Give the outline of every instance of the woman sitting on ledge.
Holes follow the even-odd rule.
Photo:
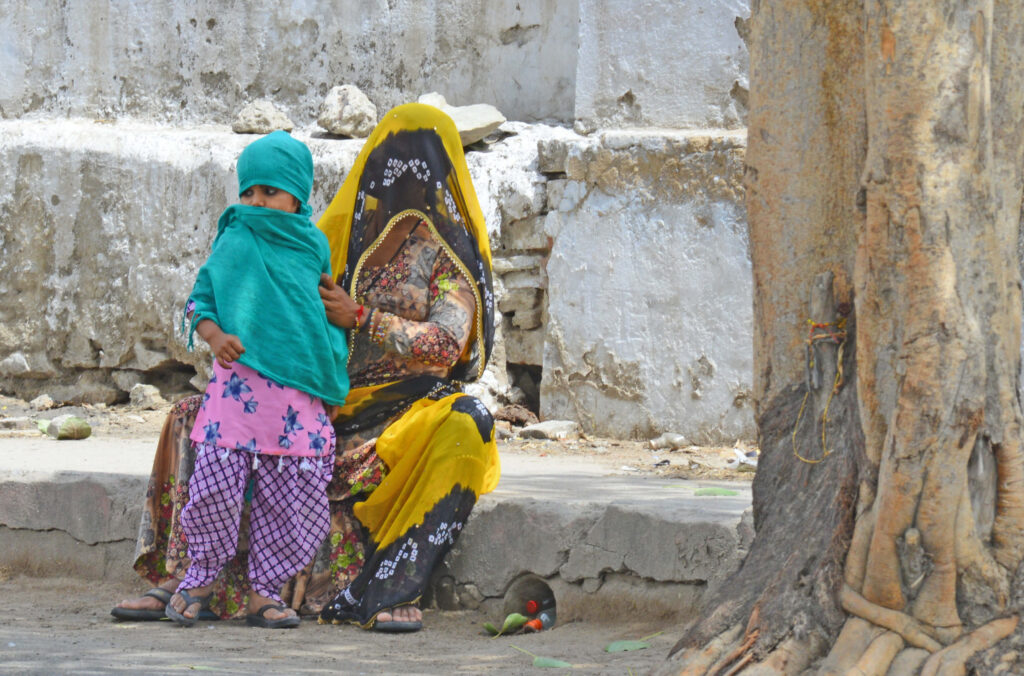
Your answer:
[[[302,615],[319,615],[321,622],[348,623],[383,631],[414,631],[422,627],[418,604],[433,570],[454,543],[479,495],[494,490],[500,473],[492,417],[480,401],[461,392],[460,385],[481,376],[492,346],[494,314],[488,237],[453,121],[434,107],[408,103],[387,113],[368,139],[346,181],[317,225],[328,235],[336,280],[322,279],[321,294],[328,320],[351,331],[348,371],[352,389],[334,424],[339,437],[333,478],[327,489],[331,507],[331,530],[312,562],[284,586],[283,599]],[[135,571],[157,585],[140,598],[123,601],[111,611],[117,619],[158,619],[188,565],[187,545],[179,521],[195,459],[189,436],[202,396],[197,395],[176,403],[167,419],[157,449],[136,549]],[[246,527],[241,528],[237,555],[217,580],[207,619],[242,617],[246,611]]]

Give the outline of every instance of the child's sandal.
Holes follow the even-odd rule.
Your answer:
[[[186,590],[180,590],[175,593],[185,599],[186,605],[183,611],[187,610],[194,605],[198,604],[199,608],[193,617],[188,617],[175,609],[169,600],[165,607],[165,613],[167,617],[180,625],[188,627],[194,626],[198,622],[200,613],[204,610],[208,609],[212,596],[212,592],[203,597],[194,597]]]

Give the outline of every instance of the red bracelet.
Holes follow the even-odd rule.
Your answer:
[[[357,330],[360,328],[363,315],[365,311],[365,305],[359,305],[356,312],[355,323],[352,330]]]

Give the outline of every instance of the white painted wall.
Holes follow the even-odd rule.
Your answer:
[[[572,116],[576,63],[577,3],[558,0],[317,0],[227,2],[223,0],[184,0],[176,3],[153,0],[0,0],[0,118],[14,118],[30,114],[93,117],[135,116],[178,122],[227,124],[248,100],[267,97],[287,111],[298,126],[313,125],[320,102],[332,86],[349,83],[361,87],[381,111],[436,90],[454,104],[491,103],[512,120],[567,120]]]
[[[748,53],[735,25],[736,19],[749,17],[749,0],[580,0],[579,52],[576,79],[575,114],[579,130],[589,130],[602,127],[739,128],[745,125],[745,98],[731,94],[735,86],[747,90]]]
[[[289,113],[297,126],[313,125],[321,100],[335,84],[356,84],[382,111],[430,91],[439,91],[453,104],[491,103],[511,120],[579,122],[583,131],[602,127],[735,128],[743,125],[743,107],[731,93],[734,86],[746,87],[747,52],[734,23],[749,14],[749,0],[298,0],[288,3],[266,0],[231,3],[221,0],[162,2],[155,0],[0,0],[0,118],[25,116],[140,117],[182,123],[228,123],[247,101],[267,97]]]

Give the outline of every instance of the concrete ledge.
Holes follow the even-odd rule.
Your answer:
[[[455,593],[437,603],[454,607],[475,607],[500,600],[515,580],[525,575],[536,575],[549,585],[559,601],[559,616],[568,619],[633,609],[667,614],[697,607],[703,595],[737,567],[753,535],[748,518],[743,518],[751,499],[749,484],[727,484],[737,495],[724,497],[695,497],[694,490],[704,483],[631,475],[611,475],[584,457],[539,457],[505,453],[502,480],[496,492],[483,497],[434,582]],[[0,442],[0,566],[14,573],[130,581],[132,557],[155,440],[117,440],[92,438],[78,442],[58,442],[42,438],[8,438]]]

